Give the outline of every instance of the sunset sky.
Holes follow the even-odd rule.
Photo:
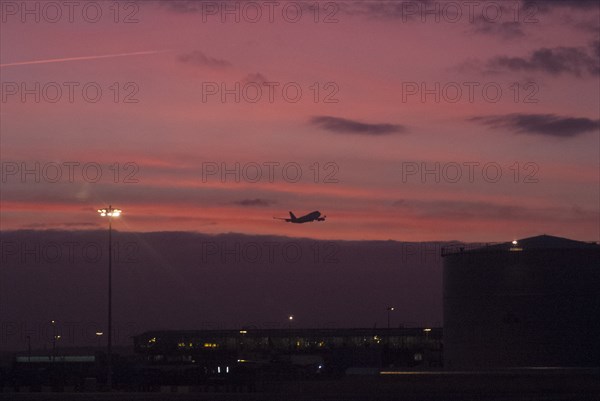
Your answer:
[[[2,229],[85,229],[106,227],[95,210],[110,204],[125,211],[114,227],[121,231],[195,231],[205,233],[269,234],[322,239],[424,241],[505,241],[544,233],[589,241],[600,241],[600,11],[595,1],[493,2],[355,2],[204,2],[200,1],[82,2],[75,10],[46,8],[42,2],[2,2],[0,46],[2,191],[0,196]],[[317,209],[327,216],[327,222],[297,225],[271,219],[286,216],[291,209],[298,216]],[[30,3],[29,14],[20,8]]]

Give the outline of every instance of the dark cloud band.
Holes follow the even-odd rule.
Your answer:
[[[600,75],[600,64],[598,58],[590,55],[584,48],[566,47],[559,47],[557,48],[542,48],[534,51],[527,57],[516,57],[500,56],[493,59],[488,63],[490,68],[514,71],[543,72],[554,75],[565,74],[570,74],[579,77],[587,74],[596,75]]]
[[[498,116],[490,116],[474,117],[469,120],[481,123],[496,129],[501,129],[505,128],[517,133],[521,133],[566,138],[575,137],[585,133],[594,131],[600,129],[600,120],[595,120],[579,117],[563,117],[552,114],[524,114],[517,113],[513,114]]]
[[[407,131],[406,126],[384,123],[371,124],[347,119],[329,116],[316,116],[311,118],[311,124],[319,127],[328,131],[337,133],[354,134],[373,136],[387,135],[395,133],[403,133]]]
[[[200,51],[194,51],[189,53],[179,55],[178,60],[183,63],[198,66],[214,68],[220,69],[230,67],[231,63],[226,60],[213,58],[206,55]]]

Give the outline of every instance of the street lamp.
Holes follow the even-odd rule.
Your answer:
[[[120,216],[122,212],[120,209],[113,208],[111,204],[109,207],[104,209],[98,209],[98,213],[103,217],[108,217],[108,229],[109,227],[108,236],[108,329],[107,352],[107,384],[109,391],[112,389],[112,344],[112,218]]]
[[[390,328],[390,314],[393,310],[394,312],[394,307],[390,306],[388,306],[387,309],[387,325],[388,331]]]
[[[105,333],[101,332],[96,332],[95,335],[97,336],[98,348],[100,348],[101,344],[100,345],[101,340],[101,336]]]
[[[56,321],[54,320],[51,321],[52,329],[52,336],[53,340],[52,347],[52,363],[56,362],[55,361],[56,349],[56,342],[57,338],[56,331]]]
[[[288,328],[289,328],[288,332],[289,338],[289,346],[288,348],[289,360],[291,364],[292,345],[292,323],[294,319],[294,317],[293,315],[289,315],[288,319],[289,323]]]

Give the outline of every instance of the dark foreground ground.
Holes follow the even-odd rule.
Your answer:
[[[337,380],[299,381],[291,382],[265,382],[254,392],[196,392],[194,387],[163,387],[162,391],[180,391],[180,393],[161,392],[151,393],[0,393],[0,400],[23,401],[29,400],[58,401],[174,401],[309,401],[392,401],[539,401],[600,401],[600,370],[570,371],[540,371],[525,372],[490,372],[486,373],[464,372],[399,372],[377,376],[350,376]]]

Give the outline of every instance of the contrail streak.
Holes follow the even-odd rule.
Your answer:
[[[113,54],[104,55],[86,56],[63,58],[40,60],[36,60],[17,62],[10,63],[0,64],[0,67],[20,66],[25,65],[45,64],[52,63],[57,63],[75,61],[92,60],[108,58],[124,57],[128,56],[147,55],[167,52],[171,50],[163,50],[159,51],[144,51],[127,53]]]

